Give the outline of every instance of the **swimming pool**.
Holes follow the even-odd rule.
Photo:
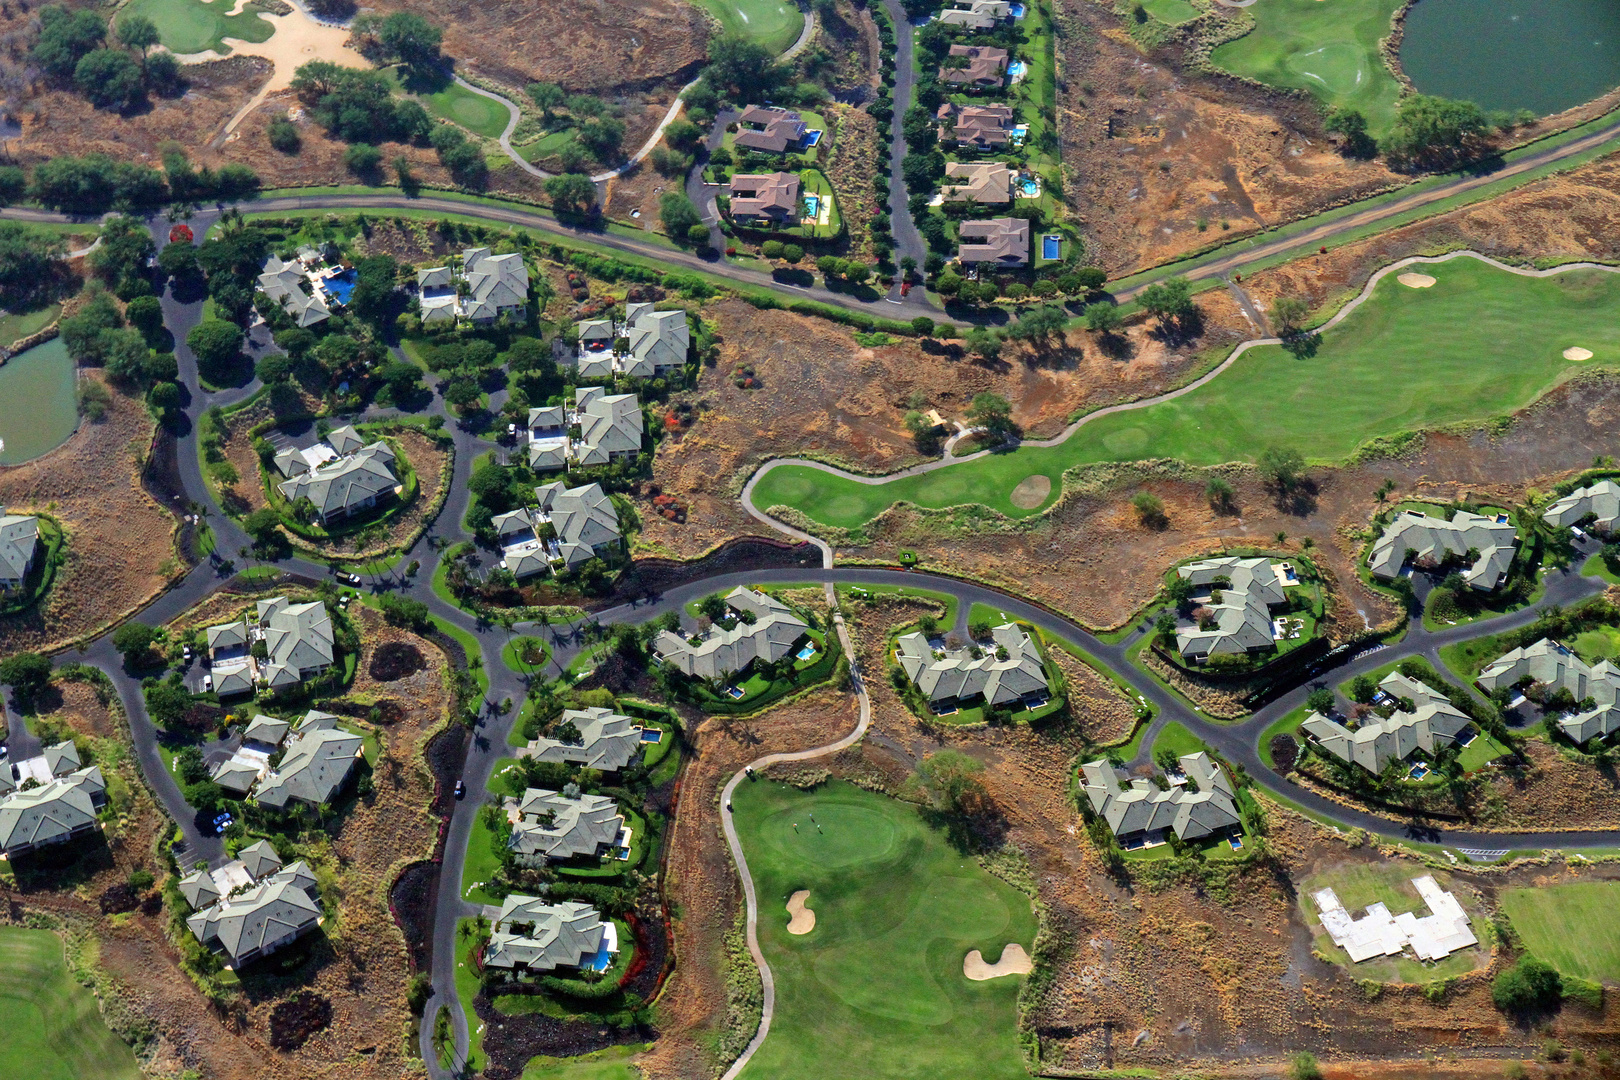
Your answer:
[[[802,146],[807,149],[817,146],[823,134],[823,130],[816,129],[807,131],[805,139]]]
[[[800,649],[796,655],[796,659],[801,660],[806,660],[816,655],[817,650],[813,643],[808,643]]]
[[[354,289],[356,281],[356,273],[351,268],[329,278],[325,281],[325,288],[338,303],[347,305]]]
[[[803,196],[806,207],[806,216],[813,218],[818,216],[819,212],[819,196],[814,194],[807,194]]]
[[[656,728],[644,728],[641,733],[641,742],[645,743],[654,744],[661,742],[663,735],[662,729]]]
[[[1026,11],[1025,5],[1021,3],[1014,3],[1010,5],[1010,12],[1013,18],[1021,18],[1025,15]]]
[[[1013,145],[1020,145],[1026,140],[1029,130],[1027,125],[1021,124],[1013,127],[1009,141]]]
[[[1042,236],[1042,258],[1050,260],[1061,258],[1061,235],[1047,234]]]
[[[1028,69],[1026,63],[1022,61],[1013,61],[1008,68],[1008,76],[1010,80],[1015,82],[1021,79],[1026,73]]]
[[[1019,190],[1022,197],[1029,198],[1039,197],[1041,190],[1038,178],[1027,176],[1021,178],[1019,182]]]

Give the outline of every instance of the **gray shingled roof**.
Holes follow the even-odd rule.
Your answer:
[[[1596,707],[1560,717],[1557,724],[1576,744],[1620,730],[1620,669],[1607,660],[1589,666],[1565,646],[1550,639],[1543,639],[1528,646],[1511,650],[1487,666],[1476,681],[1488,691],[1519,685],[1527,679],[1547,686],[1553,690],[1567,689],[1578,705],[1591,698]]]
[[[1049,689],[1039,650],[1026,632],[1013,624],[1004,624],[993,629],[991,644],[980,649],[981,655],[975,660],[971,647],[935,650],[921,632],[904,635],[897,640],[897,659],[908,677],[931,703],[972,700],[981,696],[990,704],[999,705],[1011,703]],[[998,658],[999,648],[1006,648],[1008,655],[1005,660]]]
[[[518,805],[519,821],[514,825],[509,844],[510,849],[528,861],[561,860],[579,856],[595,856],[612,847],[624,826],[624,819],[614,799],[600,795],[585,795],[569,798],[548,789],[531,788],[526,790]]]
[[[740,613],[746,611],[756,619],[752,624],[739,618],[730,629],[712,625],[694,646],[687,637],[668,631],[661,631],[654,640],[655,650],[661,659],[687,675],[707,679],[719,679],[744,670],[757,659],[771,664],[785,657],[808,630],[808,625],[789,606],[772,596],[739,586],[724,598],[729,608]]]
[[[207,906],[187,918],[187,925],[202,944],[228,956],[233,966],[247,959],[253,959],[313,929],[321,918],[321,909],[312,897],[314,880],[303,863],[298,863],[238,895]]]
[[[980,30],[992,28],[999,22],[1011,17],[1011,3],[1007,0],[956,0],[956,6],[948,7],[936,17],[941,24],[960,26],[970,29]]]
[[[684,367],[691,341],[686,311],[677,309],[658,312],[651,303],[632,303],[627,305],[624,335],[630,341],[630,355],[623,365],[625,375],[650,379],[660,371]]]
[[[781,222],[792,222],[798,219],[801,205],[799,176],[793,173],[778,172],[769,174],[737,174],[732,177],[729,188],[730,210],[735,218],[767,218]]]
[[[1370,718],[1353,731],[1313,711],[1300,726],[1305,733],[1316,738],[1324,750],[1347,762],[1352,762],[1377,775],[1393,760],[1404,760],[1419,748],[1431,754],[1453,743],[1471,721],[1442,694],[1427,685],[1394,671],[1380,682],[1379,687],[1395,699],[1409,698],[1417,708],[1409,714],[1398,710],[1386,719]]]
[[[266,777],[255,792],[255,799],[262,804],[280,808],[292,800],[315,806],[330,802],[347,780],[361,756],[363,741],[361,736],[339,729],[335,718],[327,714],[313,711],[308,714],[289,740],[281,764]]]
[[[965,264],[987,262],[1007,266],[1022,266],[1028,263],[1030,246],[1030,222],[1026,219],[1008,217],[962,223],[958,230],[959,242],[958,258]]]
[[[598,554],[596,548],[616,546],[622,541],[617,512],[608,496],[599,485],[594,483],[569,489],[559,481],[535,488],[540,511],[548,516],[551,523],[556,530],[561,556],[566,568],[573,569]]]
[[[486,966],[505,969],[525,968],[531,971],[547,971],[578,966],[601,950],[607,931],[599,913],[592,907],[576,901],[550,905],[532,896],[508,895],[493,923],[493,932],[484,957]]]
[[[1517,541],[1516,531],[1511,522],[1498,522],[1495,518],[1460,510],[1449,521],[1408,510],[1396,515],[1375,544],[1369,556],[1369,566],[1373,575],[1387,580],[1395,578],[1408,560],[1421,565],[1439,565],[1449,560],[1467,560],[1470,550],[1479,554],[1462,572],[1463,579],[1472,588],[1488,592],[1497,587],[1511,566]]]
[[[1196,623],[1177,628],[1176,639],[1179,652],[1186,657],[1237,655],[1273,646],[1275,642],[1270,607],[1286,603],[1286,593],[1277,575],[1277,567],[1268,559],[1224,557],[1195,562],[1178,568],[1178,576],[1196,586],[1209,586],[1217,576],[1228,578],[1231,584],[1222,588],[1221,603],[1207,605],[1216,626],[1205,631]]]
[[[1083,764],[1084,789],[1094,811],[1105,820],[1115,835],[1121,838],[1170,830],[1183,840],[1194,840],[1240,824],[1241,818],[1236,805],[1234,789],[1222,769],[1202,752],[1178,758],[1183,773],[1197,781],[1200,791],[1191,792],[1181,785],[1162,790],[1149,780],[1140,779],[1124,783],[1125,777],[1106,759]]]
[[[0,506],[0,585],[16,588],[26,579],[38,549],[38,521],[36,517],[6,514],[4,506]]]
[[[290,605],[284,596],[257,602],[257,609],[269,657],[261,667],[261,676],[273,689],[301,682],[303,672],[323,670],[335,661],[335,633],[325,604],[319,601]]]
[[[323,521],[335,516],[342,516],[374,504],[377,499],[401,486],[394,469],[395,454],[385,442],[378,441],[312,470],[293,476],[278,485],[278,489],[289,502],[307,497],[314,506],[317,514]]]
[[[983,105],[961,106],[946,101],[936,112],[936,118],[940,120],[939,131],[940,139],[969,145],[982,149],[1005,146],[1010,140],[1013,128],[1013,110],[1007,105]],[[1010,185],[1008,196],[998,201],[1010,201]],[[951,175],[948,164],[947,176]]]
[[[8,853],[62,840],[78,831],[94,825],[98,806],[104,799],[105,783],[98,767],[91,766],[67,774],[29,790],[13,790],[0,799],[0,850]]]
[[[1614,530],[1616,521],[1620,516],[1620,485],[1613,480],[1607,479],[1576,489],[1555,502],[1545,513],[1545,520],[1556,526],[1575,526],[1590,516],[1593,520],[1593,527],[1597,532],[1608,533]]]
[[[734,138],[734,146],[743,149],[779,153],[798,148],[806,136],[807,127],[799,113],[780,108],[752,105],[742,111],[738,117],[739,129]]]
[[[519,751],[518,757],[531,757],[542,761],[580,765],[606,772],[616,772],[641,754],[641,731],[629,718],[600,706],[582,710],[564,710],[561,719],[574,724],[581,736],[579,744],[568,744],[549,738],[538,738]]]
[[[600,385],[576,388],[576,412],[581,431],[580,438],[571,442],[572,456],[583,466],[604,465],[615,459],[626,455],[633,456],[640,452],[645,428],[644,419],[637,396],[632,394],[608,395]]]
[[[939,72],[940,82],[960,85],[999,86],[1004,80],[1008,67],[1009,54],[1007,50],[990,46],[977,46],[957,44],[951,46],[948,56],[967,59],[966,67],[955,68],[942,66]]]

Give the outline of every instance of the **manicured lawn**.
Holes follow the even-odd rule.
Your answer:
[[[485,1063],[482,1042],[484,1025],[477,1017],[473,1004],[480,988],[480,981],[476,971],[468,961],[472,946],[472,933],[477,920],[464,918],[459,921],[456,942],[455,986],[468,1031],[468,1052],[465,1062],[467,1075],[479,1071]]]
[[[1620,922],[1613,915],[1620,902],[1620,882],[1577,882],[1558,886],[1508,889],[1500,896],[1500,904],[1528,951],[1566,974],[1609,983],[1620,981]]]
[[[141,1074],[131,1049],[104,1025],[95,996],[69,976],[62,939],[52,932],[0,926],[0,1022],[7,1036],[0,1044],[0,1076],[44,1080],[138,1080]]]
[[[33,334],[44,328],[60,314],[61,304],[49,304],[36,310],[16,314],[8,313],[0,316],[0,346],[7,346]]]
[[[628,1063],[629,1059],[649,1048],[648,1043],[614,1047],[573,1058],[535,1057],[529,1061],[522,1075],[522,1080],[640,1080],[641,1074]]]
[[[1504,745],[1487,733],[1481,732],[1459,755],[1459,763],[1465,771],[1474,771],[1499,758],[1510,754],[1512,749]]]
[[[1200,11],[1185,0],[1143,0],[1142,5],[1154,18],[1171,25],[1176,25],[1198,17]]]
[[[1391,18],[1404,0],[1266,0],[1246,10],[1257,23],[1252,33],[1216,48],[1211,58],[1217,67],[1276,86],[1306,90],[1328,106],[1349,106],[1360,110],[1367,118],[1373,136],[1381,135],[1392,121],[1400,87],[1380,56],[1379,41],[1391,34]]]
[[[1310,713],[1310,708],[1302,705],[1279,718],[1262,731],[1258,739],[1258,752],[1262,760],[1273,769],[1277,767],[1270,748],[1271,740],[1278,734],[1293,735],[1297,744],[1304,742],[1298,733],[1299,726]]]
[[[804,16],[793,0],[699,0],[702,7],[717,18],[727,34],[739,34],[758,42],[776,53],[781,53],[794,44],[803,28]]]
[[[229,0],[134,0],[123,11],[123,15],[136,14],[147,16],[156,25],[162,44],[177,54],[188,54],[213,49],[223,53],[230,52],[221,39],[228,37],[250,42],[263,42],[273,35],[275,27],[255,10],[245,10],[236,15],[225,15],[235,5]]]
[[[837,781],[807,792],[759,779],[737,789],[733,814],[760,897],[760,941],[774,973],[778,993],[774,1021],[762,1048],[742,1074],[745,1080],[894,1080],[973,1076],[977,1080],[1024,1080],[1016,1038],[1017,975],[973,983],[962,975],[964,956],[974,948],[994,963],[1010,941],[1030,949],[1037,925],[1028,899],[949,847],[942,833],[928,827],[912,806]],[[808,935],[788,935],[785,899],[806,888],[817,925]]]
[[[1589,663],[1620,656],[1620,628],[1612,626],[1601,626],[1584,632],[1566,643],[1582,659]]]
[[[500,867],[500,860],[495,843],[495,834],[480,821],[474,824],[469,839],[462,879],[462,898],[476,904],[499,904],[502,900],[474,886],[490,880]]]
[[[1596,576],[1611,584],[1620,585],[1620,576],[1609,570],[1601,555],[1594,555],[1589,557],[1581,569],[1581,573],[1586,576]]]
[[[1608,361],[1620,355],[1620,327],[1608,315],[1620,297],[1620,279],[1600,272],[1575,272],[1546,279],[1523,279],[1470,259],[1425,268],[1440,284],[1417,291],[1386,277],[1366,304],[1322,338],[1315,356],[1298,359],[1279,346],[1251,349],[1214,380],[1175,400],[1100,418],[1054,448],[1024,448],[880,485],[865,485],[795,465],[778,468],[762,478],[754,494],[756,506],[793,505],[824,524],[854,528],[900,499],[935,508],[980,503],[1015,518],[1037,512],[1013,506],[1009,498],[1020,481],[1038,473],[1051,479],[1055,501],[1064,469],[1091,462],[1175,458],[1198,465],[1254,460],[1271,444],[1292,447],[1314,461],[1341,461],[1369,438],[1509,413],[1540,397],[1578,364],[1562,359],[1563,349],[1580,344]]]
[[[510,111],[500,103],[475,93],[449,79],[436,86],[419,85],[400,79],[400,69],[394,68],[388,70],[389,78],[404,91],[416,97],[432,115],[459,125],[485,138],[498,138],[504,131],[510,117]]]
[[[1205,752],[1206,747],[1203,741],[1181,723],[1173,721],[1165,725],[1154,738],[1151,752],[1155,757],[1162,751],[1167,750],[1172,751],[1176,757]]]
[[[1446,874],[1432,871],[1417,862],[1395,861],[1384,863],[1346,863],[1309,877],[1299,884],[1299,903],[1315,935],[1315,949],[1346,969],[1358,979],[1423,983],[1464,974],[1482,965],[1487,958],[1491,938],[1488,920],[1480,915],[1467,893],[1457,890]],[[1320,925],[1312,894],[1325,887],[1333,888],[1343,906],[1355,917],[1361,916],[1369,904],[1383,902],[1393,916],[1408,912],[1424,915],[1429,911],[1410,881],[1431,873],[1441,888],[1453,892],[1470,915],[1470,925],[1480,945],[1457,952],[1432,965],[1407,956],[1376,958],[1353,964],[1341,948],[1336,947]]]

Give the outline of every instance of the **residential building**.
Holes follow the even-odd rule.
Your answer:
[[[441,266],[418,271],[417,280],[422,322],[425,326],[455,322],[459,298],[454,276],[450,268]]]
[[[1012,5],[1010,0],[954,0],[954,6],[949,6],[936,17],[940,23],[976,30],[990,29],[1012,17]]]
[[[106,801],[104,778],[97,766],[82,767],[75,747],[71,740],[45,747],[40,756],[13,762],[0,762],[0,851],[7,860],[26,855],[42,847],[65,842],[99,829],[97,814]]]
[[[1577,526],[1590,520],[1592,531],[1606,535],[1615,532],[1616,519],[1620,519],[1620,484],[1609,478],[1593,484],[1576,489],[1555,502],[1545,513],[1544,519],[1556,526]]]
[[[233,751],[230,757],[214,764],[210,769],[211,778],[223,788],[243,798],[270,772],[270,759],[281,747],[292,726],[286,721],[260,714],[255,716],[244,730],[240,743]]]
[[[778,172],[769,174],[739,174],[732,177],[729,192],[729,212],[734,219],[745,224],[794,225],[799,221],[801,208],[800,179],[795,173]]]
[[[530,469],[540,472],[566,469],[568,464],[570,439],[568,433],[570,421],[566,408],[560,405],[531,409],[527,420],[526,437]]]
[[[935,647],[921,632],[902,635],[896,643],[896,657],[907,677],[915,684],[936,712],[943,713],[981,701],[991,705],[1015,705],[1037,707],[1048,699],[1049,687],[1039,649],[1023,629],[1009,623],[993,628],[991,642],[983,647],[976,644],[959,648]]]
[[[302,860],[255,881],[242,860],[221,869],[230,872],[226,880],[247,877],[247,887],[220,888],[220,870],[206,876],[200,870],[182,879],[181,890],[196,911],[187,918],[187,926],[203,945],[223,957],[227,969],[236,970],[269,955],[319,926],[322,921],[316,878]]]
[[[630,836],[615,799],[600,795],[580,795],[573,798],[547,789],[529,788],[520,800],[508,800],[508,815],[513,827],[508,846],[521,864],[538,867],[549,861],[585,857],[604,857],[629,846]]]
[[[1553,640],[1544,638],[1528,646],[1511,650],[1486,666],[1476,681],[1489,693],[1503,687],[1513,688],[1536,684],[1555,694],[1562,689],[1569,692],[1575,709],[1556,720],[1561,731],[1574,742],[1582,744],[1595,737],[1607,736],[1620,729],[1620,668],[1606,659],[1589,666],[1567,647]]]
[[[573,570],[594,557],[612,559],[622,550],[622,537],[616,509],[608,495],[595,483],[569,489],[559,481],[536,488],[539,505],[496,516],[492,521],[503,548],[503,567],[520,578],[549,570]]]
[[[520,254],[492,255],[487,247],[478,247],[463,251],[462,272],[470,291],[461,302],[460,313],[474,323],[488,323],[503,315],[516,315],[522,312],[528,300],[528,271]]]
[[[788,605],[770,595],[740,586],[726,596],[725,602],[732,614],[731,626],[712,625],[692,638],[669,631],[661,631],[653,641],[654,651],[661,661],[692,677],[714,680],[720,680],[744,671],[757,660],[772,664],[789,655],[808,633],[809,627]]]
[[[241,849],[237,858],[215,869],[195,869],[183,876],[178,883],[180,891],[194,911],[199,911],[234,893],[245,889],[256,881],[270,877],[282,870],[282,861],[268,840],[260,840]],[[314,880],[306,864],[299,861],[291,869]]]
[[[989,205],[1010,203],[1012,198],[1011,171],[1004,162],[971,163],[950,161],[946,166],[942,195],[945,202],[968,201]]]
[[[939,71],[940,82],[972,89],[998,89],[1004,84],[1008,66],[1009,55],[1007,50],[995,47],[954,44],[949,51],[949,58]],[[953,65],[958,60],[966,62]]]
[[[1013,133],[1013,110],[1005,105],[964,106],[946,102],[940,106],[936,114],[940,121],[939,134],[941,141],[974,148],[983,151],[998,149],[1007,145]],[[947,176],[951,175],[948,165]]]
[[[1222,768],[1203,752],[1179,757],[1181,776],[1173,777],[1165,790],[1148,779],[1131,779],[1104,759],[1082,765],[1083,788],[1095,813],[1104,819],[1122,845],[1134,848],[1162,843],[1168,831],[1182,840],[1194,840],[1242,828],[1233,785]]]
[[[222,697],[252,692],[260,685],[276,690],[299,684],[324,672],[335,660],[335,633],[324,602],[290,604],[284,596],[257,602],[255,613],[237,621],[210,627],[205,631],[215,692]],[[261,640],[265,643],[266,658],[261,661],[252,656],[252,646]]]
[[[38,518],[31,516],[7,514],[4,506],[0,504],[0,591],[21,589],[28,577],[38,552]]]
[[[258,289],[284,309],[299,327],[309,327],[330,318],[330,309],[322,291],[304,287],[311,279],[311,270],[299,261],[284,261],[272,254],[267,258],[258,277]]]
[[[589,967],[604,971],[619,948],[615,925],[604,921],[595,909],[578,901],[548,904],[537,897],[509,894],[493,921],[491,938],[483,953],[485,967],[510,972],[515,976]]]
[[[1030,222],[1023,218],[1002,217],[988,220],[963,222],[960,226],[958,258],[964,266],[980,263],[1004,267],[1020,267],[1028,264],[1030,247]]]
[[[640,756],[643,730],[627,717],[614,713],[603,707],[592,707],[582,710],[564,710],[561,719],[563,723],[573,725],[579,733],[579,742],[565,742],[551,738],[540,738],[532,741],[518,751],[517,756],[535,758],[542,761],[577,765],[605,772],[616,772]]]
[[[1270,609],[1288,603],[1282,569],[1268,558],[1222,557],[1195,562],[1178,568],[1178,576],[1194,585],[1196,597],[1202,597],[1192,621],[1177,624],[1176,646],[1183,657],[1201,662],[1212,656],[1239,655],[1275,647],[1275,629]]]
[[[1471,719],[1455,707],[1446,696],[1426,684],[1394,671],[1379,683],[1380,701],[1396,703],[1396,709],[1388,718],[1368,717],[1354,730],[1312,711],[1303,722],[1300,729],[1325,751],[1346,762],[1357,764],[1377,776],[1393,761],[1403,761],[1420,749],[1432,756],[1444,748],[1469,741]],[[1399,706],[1409,700],[1415,709],[1408,713]]]
[[[615,375],[646,379],[663,376],[680,371],[686,365],[690,348],[690,330],[685,310],[678,308],[659,312],[651,303],[627,303],[625,321],[616,328],[611,320],[594,320],[578,324],[579,345],[575,363],[579,379],[611,380]],[[619,351],[617,344],[621,339],[627,343],[626,351]]]
[[[1498,587],[1505,578],[1514,558],[1517,541],[1516,531],[1506,514],[1488,516],[1460,510],[1448,521],[1414,510],[1408,510],[1396,515],[1375,544],[1369,556],[1369,566],[1374,576],[1388,580],[1398,576],[1407,562],[1424,569],[1432,569],[1454,560],[1464,562],[1463,579],[1471,588],[1488,592]]]
[[[325,441],[305,449],[286,448],[275,454],[274,462],[286,478],[277,488],[290,503],[308,498],[323,525],[341,521],[375,506],[380,498],[400,494],[403,488],[395,472],[395,453],[387,443],[380,440],[366,445],[351,425],[332,430]]]
[[[312,710],[304,718],[288,740],[280,764],[266,775],[254,790],[254,798],[260,804],[280,809],[293,801],[317,808],[331,802],[342,789],[363,757],[363,737],[338,727],[338,717]]]
[[[1365,917],[1355,920],[1330,887],[1319,890],[1311,896],[1320,920],[1335,945],[1345,950],[1351,961],[1357,963],[1375,957],[1400,955],[1408,946],[1421,961],[1437,961],[1460,949],[1478,944],[1466,912],[1453,894],[1442,890],[1430,874],[1412,880],[1413,885],[1432,913],[1422,917],[1410,912],[1392,916],[1385,904],[1376,902],[1368,906]]]
[[[807,138],[807,127],[799,113],[780,108],[753,105],[744,109],[737,119],[739,127],[734,139],[734,145],[737,149],[779,154],[800,149]]]
[[[636,457],[641,451],[645,428],[644,419],[637,396],[631,394],[609,395],[599,386],[576,388],[575,421],[580,427],[580,437],[570,443],[569,456],[581,466],[595,466]]]

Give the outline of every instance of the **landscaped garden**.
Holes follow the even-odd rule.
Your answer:
[[[1394,860],[1387,862],[1347,862],[1312,875],[1297,885],[1300,908],[1314,936],[1314,952],[1342,967],[1359,980],[1424,984],[1462,975],[1488,964],[1493,931],[1490,921],[1480,913],[1477,898],[1445,874],[1416,863]],[[1312,894],[1324,888],[1332,888],[1345,909],[1358,918],[1369,904],[1384,903],[1392,915],[1414,912],[1420,917],[1429,913],[1426,905],[1411,883],[1412,879],[1431,874],[1442,889],[1453,893],[1468,915],[1478,946],[1457,951],[1437,962],[1425,962],[1404,954],[1392,957],[1379,957],[1355,963],[1336,945],[1321,924]]]
[[[497,139],[503,134],[511,116],[508,108],[500,102],[473,92],[453,81],[448,74],[437,71],[425,75],[395,67],[388,70],[389,77],[401,90],[415,96],[433,116],[455,123],[484,138]]]
[[[1311,461],[1344,461],[1362,444],[1407,432],[1507,414],[1536,400],[1583,363],[1562,358],[1564,349],[1579,345],[1611,359],[1620,354],[1620,327],[1608,315],[1620,297],[1620,275],[1579,270],[1545,279],[1527,279],[1466,258],[1428,269],[1439,281],[1433,289],[1408,289],[1391,276],[1381,281],[1367,302],[1318,339],[1313,355],[1296,355],[1281,346],[1253,347],[1214,379],[1180,398],[1098,418],[1054,447],[1026,447],[874,486],[800,466],[780,466],[761,478],[752,498],[756,507],[789,506],[828,526],[856,528],[899,500],[930,508],[979,503],[1011,517],[1027,517],[1058,498],[1065,469],[1095,462],[1175,458],[1197,465],[1256,460],[1270,446],[1292,447]],[[1052,481],[1052,495],[1035,509],[1016,506],[1010,497],[1022,480],[1040,474]]]
[[[739,786],[733,800],[734,818],[760,900],[759,938],[777,983],[776,1007],[770,1033],[742,1076],[775,1080],[972,1076],[981,1080],[1020,1080],[1027,1075],[1018,1047],[1016,1001],[1022,979],[1011,975],[977,982],[964,977],[964,959],[971,949],[994,963],[1010,942],[1030,950],[1037,926],[1028,898],[949,846],[943,833],[926,825],[916,807],[835,780],[808,791],[759,778]],[[786,899],[804,889],[816,923],[807,934],[789,934]]]
[[[94,995],[71,976],[65,960],[63,939],[50,931],[0,926],[0,1021],[7,1035],[0,1043],[0,1075],[33,1080],[137,1080],[142,1074],[131,1049],[107,1028]]]

